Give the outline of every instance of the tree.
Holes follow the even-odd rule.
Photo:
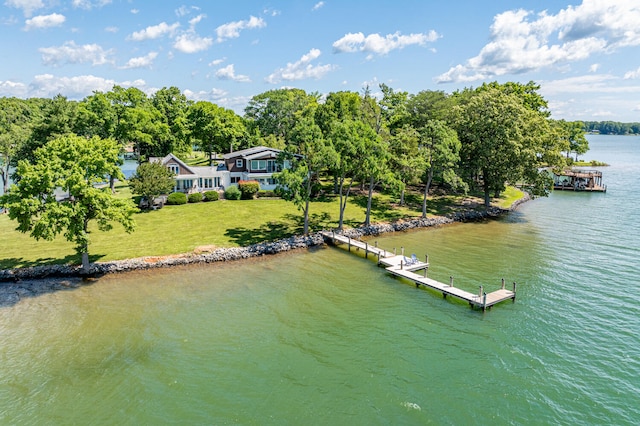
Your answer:
[[[130,187],[133,194],[141,195],[143,200],[147,203],[148,207],[152,207],[155,198],[161,195],[171,192],[175,184],[173,173],[165,166],[158,162],[149,162],[140,164],[137,168],[135,173],[129,180]]]
[[[28,140],[31,133],[32,118],[31,117],[31,109],[26,101],[15,98],[0,98],[0,176],[2,180],[3,193],[7,193],[10,175],[9,170],[14,156],[18,151]]]
[[[567,159],[570,158],[571,153],[575,153],[575,161],[578,161],[578,155],[582,155],[589,151],[589,144],[584,133],[584,124],[579,121],[568,122],[564,120],[560,120],[556,122],[558,131],[560,132],[560,136],[565,144],[566,155]]]
[[[166,145],[164,149],[167,153],[171,152],[179,155],[191,152],[191,147],[189,143],[189,133],[187,115],[188,109],[191,103],[180,91],[177,87],[173,86],[168,88],[164,87],[153,94],[151,98],[152,105],[160,112],[161,120],[169,129],[166,140],[162,142]]]
[[[309,234],[309,213],[310,201],[313,195],[313,185],[320,170],[328,165],[333,161],[332,152],[326,145],[319,127],[314,122],[312,117],[307,117],[297,123],[291,133],[291,143],[284,152],[281,161],[288,162],[290,167],[284,167],[282,171],[274,176],[278,183],[278,191],[286,201],[292,201],[297,208],[303,212],[303,231],[305,236]]]
[[[420,155],[419,144],[420,136],[419,132],[409,125],[406,125],[398,130],[391,137],[389,143],[389,165],[399,183],[400,197],[400,205],[405,205],[405,192],[406,186],[418,180],[424,172],[426,168],[425,160],[424,156]]]
[[[545,160],[556,158],[551,154],[556,150],[552,141],[552,133],[544,114],[525,103],[515,94],[506,92],[497,87],[484,87],[469,94],[464,103],[455,108],[455,127],[462,144],[461,161],[470,182],[481,182],[485,201],[485,206],[489,208],[492,191],[497,197],[504,189],[507,182],[527,184],[533,195],[546,195],[549,181],[539,169]]]
[[[88,139],[77,136],[67,135],[53,140],[34,152],[34,162],[20,161],[16,171],[17,181],[1,199],[0,203],[7,208],[11,219],[18,222],[17,231],[28,233],[37,240],[41,239],[52,240],[61,232],[68,241],[74,242],[76,251],[82,258],[83,271],[88,271],[89,265],[88,249],[89,245],[89,222],[95,221],[99,230],[104,231],[110,230],[114,221],[122,224],[127,232],[132,232],[135,226],[132,216],[136,210],[129,200],[116,199],[109,190],[98,186],[112,176],[122,179],[123,175],[118,166],[119,145],[115,140],[95,137]],[[56,200],[56,190],[60,190],[67,196],[62,200]]]
[[[429,120],[423,128],[419,130],[420,138],[420,142],[419,151],[424,161],[425,171],[425,181],[422,208],[422,217],[425,218],[427,211],[427,197],[435,174],[439,173],[445,182],[456,188],[461,186],[467,188],[462,183],[456,172],[457,165],[460,159],[459,154],[461,148],[461,144],[455,131],[447,126],[445,122],[440,120]]]
[[[198,147],[209,155],[209,164],[211,165],[213,161],[213,153],[218,152],[229,152],[234,150],[238,146],[238,141],[246,135],[246,130],[243,119],[233,111],[216,105],[210,102],[204,101],[200,101],[189,107],[188,118],[191,127],[190,131]]]

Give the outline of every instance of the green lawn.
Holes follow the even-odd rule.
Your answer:
[[[158,211],[142,212],[135,215],[136,231],[128,235],[118,223],[110,232],[94,231],[91,236],[90,255],[91,261],[101,261],[191,252],[199,246],[211,246],[222,247],[243,246],[298,234],[302,231],[302,215],[293,204],[280,199],[226,200],[177,206],[166,206]],[[30,237],[15,230],[16,224],[6,215],[0,215],[0,233],[2,240],[0,259],[0,269],[56,263],[80,263],[71,244],[60,237],[54,241],[36,241]],[[375,197],[372,209],[372,222],[389,221],[421,215],[421,197],[417,194],[408,194],[407,205],[402,207],[395,205],[396,199],[380,194]],[[338,216],[338,198],[332,196],[312,203],[310,211],[310,226],[312,230],[328,229],[337,226]],[[357,195],[350,198],[345,215],[345,226],[354,227],[363,223],[365,217],[366,197]],[[439,197],[428,200],[429,215],[448,213],[461,205],[463,200],[477,202],[476,198],[464,197]],[[516,190],[508,190],[498,204],[508,206],[522,194]],[[118,196],[124,198],[132,197],[127,186],[118,186]]]

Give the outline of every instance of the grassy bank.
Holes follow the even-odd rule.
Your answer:
[[[234,201],[224,200],[178,206],[166,206],[158,211],[142,212],[135,215],[137,226],[135,233],[127,234],[117,223],[110,232],[94,231],[91,236],[90,254],[92,262],[150,256],[158,256],[190,252],[201,246],[231,247],[236,246],[245,246],[264,241],[282,238],[302,233],[302,216],[293,204],[280,199],[257,199]],[[59,263],[80,263],[71,244],[60,237],[53,241],[36,241],[30,237],[15,230],[16,222],[10,221],[7,215],[0,215],[0,234],[2,238],[2,251],[0,255],[0,269]],[[393,204],[398,201],[380,193],[375,197],[372,209],[372,222],[388,221],[421,216],[421,198],[419,193],[408,193],[406,207]],[[328,229],[338,226],[338,198],[330,196],[311,204],[310,226],[312,230]],[[429,199],[429,215],[442,215],[461,208],[474,208],[480,200],[474,197],[441,196]],[[361,226],[365,217],[366,198],[363,194],[350,197],[345,216],[345,226],[350,227]],[[496,204],[504,208],[508,207],[522,195],[520,191],[510,188]],[[119,198],[131,198],[128,187],[123,185],[117,188]]]

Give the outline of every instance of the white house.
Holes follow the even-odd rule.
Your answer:
[[[273,177],[274,173],[281,171],[281,168],[277,161],[277,157],[281,150],[262,146],[258,146],[230,153],[223,155],[224,161],[212,166],[189,166],[173,154],[169,154],[163,158],[150,158],[150,161],[157,161],[169,168],[175,175],[175,183],[174,192],[183,192],[187,194],[212,190],[223,190],[230,185],[235,184],[242,180],[254,180],[259,182],[261,190],[274,190],[277,185]],[[284,167],[289,166],[286,161]]]

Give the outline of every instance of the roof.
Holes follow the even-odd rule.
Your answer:
[[[229,159],[237,157],[241,157],[246,158],[250,157],[255,158],[262,154],[266,154],[268,152],[272,153],[273,158],[282,151],[280,149],[262,146],[258,146],[224,154],[223,157],[225,159]]]

